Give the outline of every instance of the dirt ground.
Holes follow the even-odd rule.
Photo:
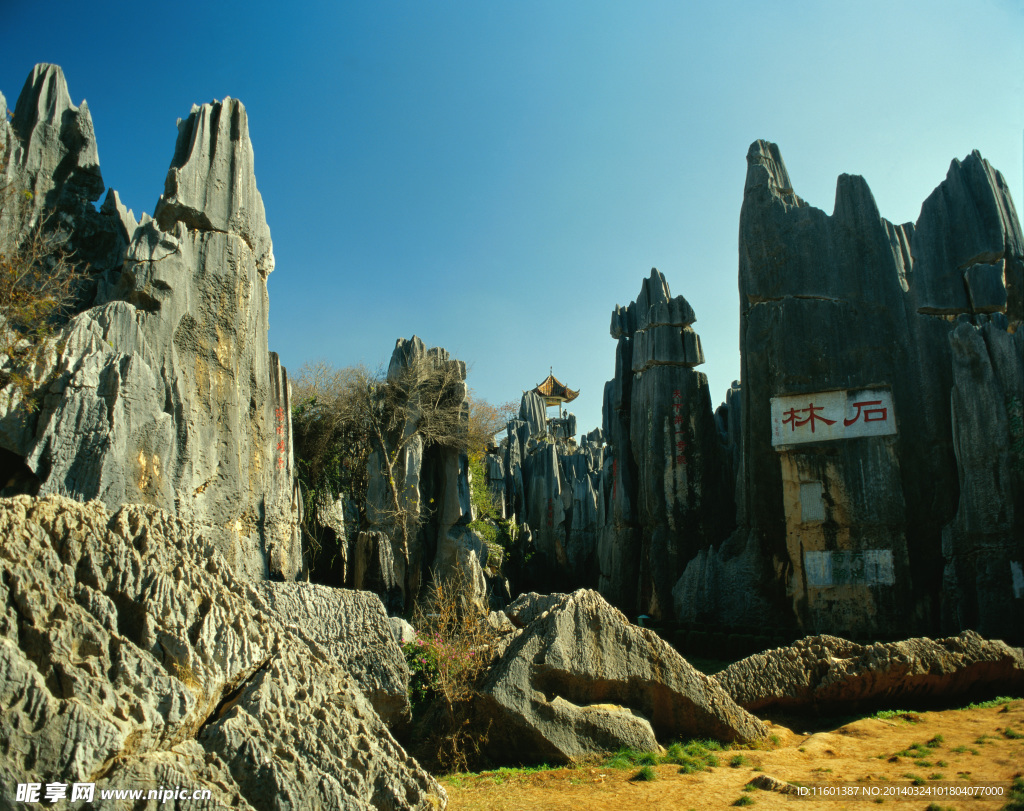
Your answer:
[[[740,750],[718,753],[721,765],[708,772],[684,775],[675,764],[654,766],[658,778],[648,783],[632,779],[640,768],[623,769],[586,765],[527,774],[490,772],[441,778],[449,796],[449,811],[521,811],[526,808],[559,811],[622,811],[627,809],[697,811],[750,804],[758,809],[791,809],[799,811],[882,808],[887,809],[1002,809],[1010,801],[1005,789],[1015,776],[1024,776],[1024,701],[1019,700],[991,708],[915,713],[884,720],[870,718],[815,732],[799,719],[772,725],[780,744],[768,750]],[[746,784],[763,773],[781,781],[834,790],[856,790],[860,796],[803,798],[773,790],[743,791]],[[1002,796],[978,799],[952,794],[937,795],[937,790],[998,782],[1004,784]],[[729,761],[741,753],[750,763],[730,768]],[[927,745],[932,741],[930,751],[905,752],[916,744]],[[912,796],[892,793],[904,789],[918,793]]]

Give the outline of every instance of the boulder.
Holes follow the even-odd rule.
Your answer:
[[[749,742],[767,735],[766,726],[734,704],[713,680],[696,670],[652,631],[634,626],[595,591],[581,590],[568,595],[521,598],[507,610],[514,623],[532,617],[492,669],[477,704],[477,723],[489,731],[480,745],[494,762],[536,762],[563,763],[627,746],[649,750],[657,747],[657,741],[693,737],[709,737],[727,741]],[[545,604],[546,610],[533,616]]]
[[[407,621],[401,617],[391,616],[389,621],[395,641],[400,645],[403,645],[415,642],[417,635],[413,626]]]
[[[864,645],[825,635],[807,637],[790,646],[759,653],[734,663],[714,676],[720,686],[741,706],[750,711],[760,713],[772,711],[830,713],[923,705],[997,695],[1019,695],[1024,688],[1024,652],[997,640],[986,640],[969,630],[957,636],[942,639],[914,638],[898,642]]]
[[[402,725],[411,720],[411,708],[408,697],[409,671],[393,629],[394,618],[388,618],[380,598],[372,592],[332,588],[312,583],[281,583],[265,582],[254,585],[265,601],[266,609],[276,614],[287,627],[293,627],[306,641],[319,647],[326,657],[332,657],[353,676],[360,690],[380,717],[389,725]]]
[[[0,782],[8,786],[24,782],[95,782],[97,791],[128,786],[179,785],[211,790],[214,803],[259,808],[435,808],[446,803],[445,791],[402,750],[337,654],[312,641],[312,635],[285,624],[269,606],[268,592],[238,577],[200,528],[152,506],[127,505],[111,515],[101,503],[82,504],[58,496],[20,497],[0,500],[0,699]],[[277,605],[292,605],[294,597],[317,606],[318,590],[274,593]],[[303,625],[326,630],[330,622],[307,611]],[[340,642],[351,651],[359,640],[347,639]]]

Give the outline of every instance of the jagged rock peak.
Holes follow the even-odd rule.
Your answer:
[[[744,189],[745,195],[758,186],[763,187],[788,205],[803,206],[807,204],[794,193],[791,181],[777,144],[759,139],[751,144],[747,156],[748,169]]]
[[[227,96],[223,101],[193,106],[189,117],[178,122],[179,131],[174,154],[165,183],[165,190],[156,207],[154,217],[162,230],[170,232],[176,222],[182,222],[190,229],[202,231],[220,231],[239,235],[252,250],[261,274],[265,276],[274,269],[274,260],[271,238],[262,198],[256,186],[253,152],[244,104]]]
[[[638,298],[627,307],[617,306],[612,315],[611,332],[613,338],[629,337],[634,341],[632,364],[633,372],[641,372],[653,365],[679,365],[692,367],[703,363],[704,359],[698,335],[690,327],[697,320],[693,309],[682,295],[673,297],[663,274],[654,267],[649,278],[644,280]]]
[[[390,360],[387,375],[389,379],[396,379],[401,373],[403,369],[411,368],[417,360],[429,359],[432,368],[440,368],[442,363],[454,363],[458,365],[458,376],[464,381],[466,377],[466,371],[465,362],[451,359],[448,351],[441,347],[427,347],[423,341],[414,334],[411,339],[398,338]]]
[[[51,64],[38,64],[30,73],[18,98],[11,124],[25,152],[13,162],[21,165],[34,183],[32,191],[41,206],[54,207],[60,201],[46,198],[49,192],[69,180],[73,183],[76,197],[92,202],[98,199],[104,190],[92,120],[85,100],[77,107],[72,103],[62,68]]]
[[[611,336],[616,339],[628,335],[649,324],[660,323],[657,319],[670,318],[668,309],[656,316],[654,321],[650,321],[647,317],[653,306],[675,304],[665,277],[657,268],[652,268],[649,278],[643,280],[641,290],[636,300],[626,307],[617,305],[612,315],[611,326]],[[673,316],[679,319],[691,318],[687,323],[693,323],[696,319],[690,306],[682,297],[677,297],[681,305],[677,306]]]

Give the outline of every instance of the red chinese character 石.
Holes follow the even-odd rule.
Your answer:
[[[855,415],[850,419],[844,419],[844,425],[848,426],[854,423],[863,415],[865,423],[873,421],[887,421],[887,407],[877,408],[861,408],[869,406],[881,406],[881,400],[875,400],[873,401],[863,401],[852,403],[857,410]]]

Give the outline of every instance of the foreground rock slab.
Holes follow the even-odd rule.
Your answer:
[[[717,682],[739,705],[752,712],[771,710],[827,712],[901,706],[909,702],[925,703],[988,694],[1020,695],[1024,688],[1024,652],[997,640],[987,640],[968,630],[955,637],[941,639],[915,638],[897,642],[863,645],[827,635],[807,637],[788,647],[776,649],[742,659],[716,675]]]
[[[736,705],[714,680],[696,670],[653,632],[631,625],[625,616],[592,590],[581,590],[568,595],[552,595],[540,600],[529,594],[530,608],[519,613],[516,603],[509,607],[510,616],[532,619],[507,648],[482,689],[478,721],[487,732],[481,745],[489,757],[498,762],[537,762],[562,763],[627,746],[648,750],[657,748],[659,740],[705,737],[726,741],[752,741],[768,734],[765,725]],[[544,603],[548,607],[532,617]]]
[[[380,598],[371,592],[336,588],[310,583],[263,582],[254,585],[267,601],[267,606],[288,626],[299,633],[308,643],[321,649],[351,674],[365,697],[370,701],[378,715],[390,726],[403,726],[411,720],[411,708],[408,695],[410,672]]]
[[[24,782],[95,782],[96,789],[182,787],[211,790],[214,803],[242,808],[437,808],[446,805],[446,793],[395,741],[337,652],[308,640],[315,635],[283,623],[258,587],[237,577],[200,530],[154,507],[131,505],[111,514],[98,501],[84,505],[55,495],[40,499],[24,496],[0,500],[0,782],[7,787]],[[286,611],[288,600],[276,600],[276,611]]]

